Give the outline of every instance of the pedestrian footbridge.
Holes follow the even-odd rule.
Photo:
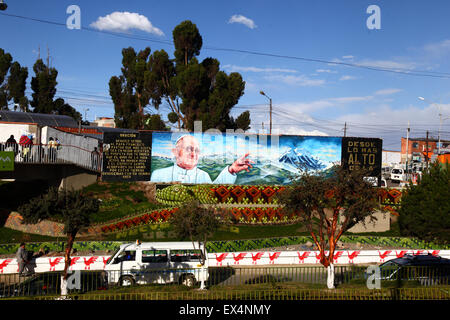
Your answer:
[[[76,189],[95,182],[100,175],[102,168],[102,155],[97,149],[89,150],[80,145],[58,144],[34,144],[30,141],[26,143],[23,142],[15,144],[0,142],[0,165],[13,161],[13,165],[5,166],[0,172],[0,179],[8,179],[20,181],[37,180],[45,180],[49,182],[53,185],[58,185],[61,187],[71,187]],[[13,168],[8,170],[5,167]]]

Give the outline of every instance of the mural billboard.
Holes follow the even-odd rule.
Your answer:
[[[104,134],[102,150],[103,149],[102,157],[103,161],[102,168],[102,181],[148,181],[150,178],[151,145],[152,137],[151,133],[140,133],[115,132]],[[93,154],[92,161],[95,161],[95,156]]]
[[[273,184],[284,185],[290,183],[290,176],[297,173],[299,167],[313,171],[325,172],[341,161],[342,143],[342,137],[329,137],[258,135],[254,134],[206,133],[197,132],[189,133],[154,132],[152,136],[151,181],[164,183],[173,182],[253,185],[258,184]]]
[[[371,177],[379,177],[381,173],[382,149],[382,140],[373,138],[280,135],[262,135],[231,132],[132,132],[104,133],[102,176],[103,181],[149,181],[157,183],[216,184],[259,185],[286,185],[291,182],[290,178],[299,172],[299,168],[314,173],[319,172],[328,174],[334,165],[342,164],[350,169],[361,167],[368,169]]]
[[[365,138],[343,137],[342,140],[342,166],[351,170],[361,168],[367,169],[369,177],[381,177],[382,149],[382,140],[374,138]]]

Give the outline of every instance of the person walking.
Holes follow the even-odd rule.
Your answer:
[[[15,156],[18,152],[18,146],[17,142],[14,137],[14,135],[11,135],[9,139],[6,142],[6,151],[13,151]]]
[[[53,138],[54,137],[50,137],[48,143],[47,148],[48,146],[49,162],[55,162],[56,158],[56,151],[57,147],[56,143]]]
[[[16,257],[19,268],[19,276],[24,276],[24,269],[27,269],[28,272],[28,268],[26,268],[29,261],[28,260],[28,254],[25,248],[25,243],[21,242],[18,250],[16,254]]]
[[[99,168],[99,161],[100,153],[98,152],[97,147],[94,147],[94,149],[91,153],[91,168],[94,170],[98,170]]]

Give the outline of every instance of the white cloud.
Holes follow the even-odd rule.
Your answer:
[[[374,68],[383,69],[390,69],[399,71],[400,70],[404,72],[410,71],[414,71],[417,66],[416,62],[410,62],[405,59],[393,60],[387,60],[377,59],[379,60],[371,59],[366,59],[358,61],[347,61],[340,59],[336,58],[331,60],[331,62],[327,65],[337,65],[332,62],[338,63],[336,64],[343,63],[347,64],[350,63],[356,66],[370,67]]]
[[[346,97],[332,98],[328,99],[329,101],[341,104],[345,104],[357,102],[366,101],[373,99],[373,96],[353,96],[351,97]]]
[[[402,91],[402,89],[390,88],[386,89],[384,89],[376,91],[374,94],[377,95],[389,95],[397,93]]]
[[[337,71],[335,71],[328,69],[317,69],[316,72],[321,73],[337,73]]]
[[[339,97],[323,99],[316,100],[308,102],[295,102],[281,103],[277,104],[276,108],[280,111],[287,114],[291,114],[295,113],[294,115],[303,121],[308,121],[313,122],[313,119],[308,115],[306,113],[320,110],[328,108],[332,108],[345,106],[349,104],[367,101],[372,100],[374,96],[359,96]]]
[[[343,75],[345,76],[341,76],[339,80],[342,81],[344,81],[356,79],[356,77],[348,75]]]
[[[279,134],[291,135],[312,136],[328,136],[328,134],[322,131],[316,129],[310,130],[304,130],[306,129],[299,127],[301,126],[283,126],[283,128],[279,128],[278,131]],[[275,134],[278,133],[273,130],[272,132]]]
[[[228,23],[237,23],[242,24],[246,26],[251,29],[253,29],[257,27],[253,20],[250,19],[242,15],[234,15],[229,19]]]
[[[420,104],[399,108],[384,103],[368,108],[364,112],[344,115],[337,118],[336,121],[341,122],[347,122],[347,134],[350,136],[368,136],[379,137],[383,139],[383,149],[391,148],[400,150],[400,145],[401,137],[405,137],[409,120],[410,126],[410,137],[425,137],[427,129],[431,136],[437,136],[439,125],[438,107],[435,105],[428,105],[422,109]],[[450,112],[450,105],[441,104],[442,112]]]
[[[250,72],[263,73],[261,72],[272,73],[276,72],[283,73],[295,73],[299,72],[297,70],[280,68],[268,68],[250,67],[252,66],[247,67],[232,65],[224,65],[224,69],[228,70],[231,72]]]
[[[311,79],[304,75],[295,76],[291,75],[268,75],[263,78],[269,81],[287,84],[287,85],[304,87],[315,86],[320,86],[325,84],[325,80],[319,79],[315,80]]]
[[[389,69],[399,70],[408,69],[406,70],[414,71],[415,66],[416,67],[415,63],[411,62],[407,62],[405,61],[403,62],[391,60],[372,60],[368,59],[355,63],[364,66],[371,67]]]
[[[438,57],[449,54],[450,52],[450,40],[448,39],[435,43],[431,43],[424,46],[423,50],[427,53],[432,55],[433,56]]]
[[[346,55],[341,57],[343,58],[341,59],[346,59],[353,60],[354,58],[354,56],[352,55]]]
[[[90,24],[90,26],[99,30],[118,31],[127,31],[131,29],[136,29],[150,33],[160,36],[162,36],[165,34],[158,28],[154,27],[147,17],[144,16],[137,13],[123,12],[114,12],[104,17],[100,17],[94,22]]]

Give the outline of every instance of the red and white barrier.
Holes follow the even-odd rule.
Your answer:
[[[71,263],[69,269],[70,271],[75,270],[103,270],[109,257],[110,256],[77,256],[71,258]],[[41,257],[35,259],[30,263],[31,269],[38,273],[42,272],[55,271],[63,271],[65,264],[64,257]],[[18,266],[17,262],[15,258],[9,258],[5,259],[0,259],[0,274],[18,273]]]
[[[320,265],[320,251],[278,251],[278,252],[266,251],[254,252],[240,252],[208,253],[209,266],[253,266],[276,265]],[[334,264],[339,265],[378,264],[393,259],[401,257],[407,254],[411,255],[426,254],[438,255],[444,258],[450,258],[450,250],[346,250],[337,250],[334,256]],[[71,259],[70,271],[75,270],[103,270],[109,257],[110,256],[76,256]],[[61,271],[64,270],[64,257],[41,257],[34,260],[31,265],[35,272]],[[15,258],[7,258],[5,259],[0,259],[0,274],[9,274],[18,272],[18,265]]]
[[[209,266],[231,266],[280,265],[319,265],[321,256],[319,251],[292,251],[270,252],[263,252],[243,252],[221,253],[209,253]],[[411,255],[426,254],[438,255],[444,258],[450,258],[450,250],[337,250],[334,255],[334,264],[346,265],[353,264],[375,264],[382,263],[388,260],[398,258],[407,254]],[[328,256],[328,251],[324,253]]]

